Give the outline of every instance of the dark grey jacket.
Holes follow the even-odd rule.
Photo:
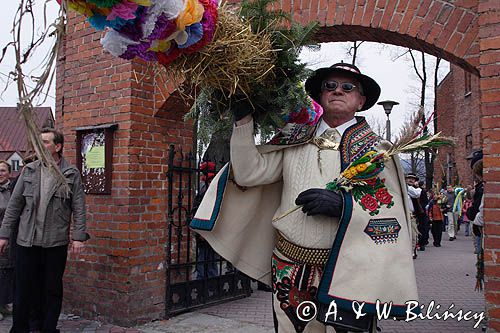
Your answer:
[[[85,196],[79,171],[62,157],[59,168],[65,177],[70,189],[69,198],[65,198],[63,186],[52,186],[48,193],[49,198],[46,213],[43,235],[37,235],[37,239],[42,238],[42,247],[52,247],[65,245],[69,244],[69,234],[72,214],[73,220],[72,240],[84,241],[88,239],[86,229]],[[27,247],[32,247],[35,234],[37,207],[39,203],[40,189],[41,161],[36,161],[25,166],[21,175],[18,180],[10,199],[0,230],[0,238],[8,239],[12,229],[16,227],[19,218],[17,244]]]

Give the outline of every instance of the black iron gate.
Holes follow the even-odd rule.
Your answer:
[[[249,278],[237,270],[228,262],[219,256],[202,238],[188,227],[194,211],[193,203],[200,199],[209,181],[211,170],[205,167],[202,171],[193,154],[175,150],[175,146],[171,145],[169,151],[168,170],[167,174],[168,182],[168,224],[166,284],[166,318],[199,307],[224,301],[250,296],[251,291]]]

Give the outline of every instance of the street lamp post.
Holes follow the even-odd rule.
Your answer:
[[[378,105],[382,105],[387,116],[386,127],[386,140],[390,142],[391,136],[391,128],[390,119],[389,117],[391,112],[394,105],[399,105],[399,103],[394,101],[386,100],[387,101],[382,101],[377,103]]]

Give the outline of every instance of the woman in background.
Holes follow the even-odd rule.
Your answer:
[[[11,304],[13,300],[14,263],[15,261],[14,253],[15,243],[15,239],[10,239],[9,242],[11,245],[8,251],[0,255],[0,320],[3,320],[3,314],[11,314]],[[5,211],[6,210],[12,189],[12,185],[10,181],[11,169],[10,164],[5,161],[0,161],[0,226],[3,219]]]
[[[442,194],[435,194],[431,192],[431,196],[428,207],[428,215],[431,222],[432,223],[431,232],[433,236],[433,245],[436,247],[441,247],[442,234],[443,230],[443,222],[444,218],[441,210],[441,206],[440,201],[445,200],[442,198]]]

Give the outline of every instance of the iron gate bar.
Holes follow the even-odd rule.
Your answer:
[[[251,291],[249,278],[237,270],[228,262],[213,251],[206,241],[190,230],[189,226],[193,209],[194,193],[199,193],[203,185],[207,187],[208,183],[200,181],[201,170],[197,164],[195,156],[191,153],[176,152],[174,145],[170,145],[169,150],[167,175],[168,185],[167,210],[168,234],[166,250],[167,265],[166,274],[166,297],[165,318],[201,307],[250,296]],[[175,191],[177,191],[176,201],[174,197]],[[184,255],[183,244],[186,250]],[[172,253],[174,249],[177,253]]]

